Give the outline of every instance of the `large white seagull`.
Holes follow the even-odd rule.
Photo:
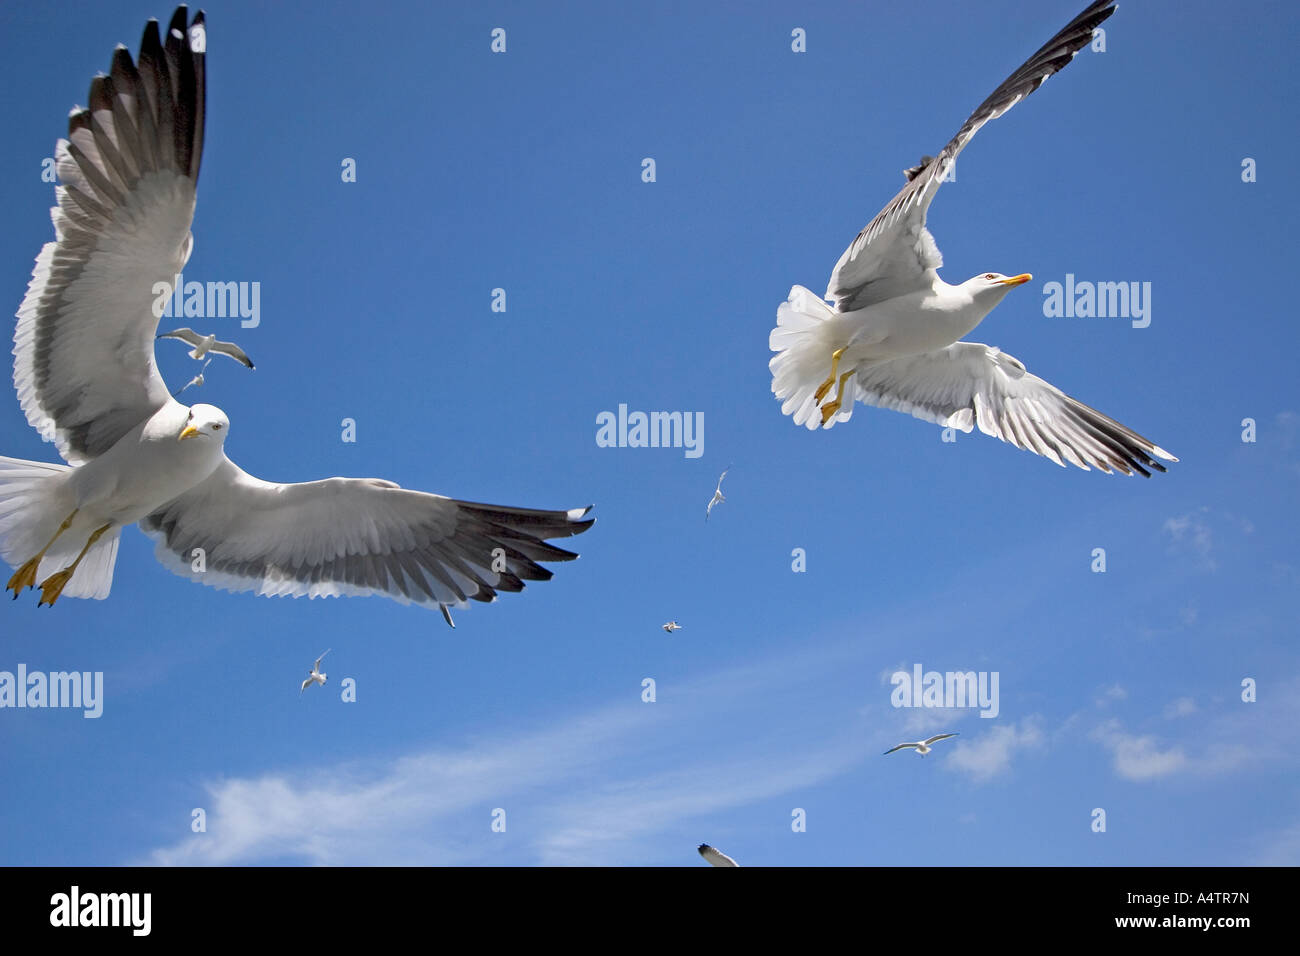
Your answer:
[[[797,284],[778,311],[778,325],[770,334],[772,390],[796,423],[814,429],[850,419],[856,400],[969,432],[977,426],[982,432],[1065,465],[1150,476],[1150,469],[1167,471],[1157,459],[1178,460],[1147,439],[1027,371],[1023,363],[993,347],[960,339],[974,329],[1011,289],[1030,281],[1031,275],[980,274],[954,287],[937,276],[943,259],[926,225],[927,210],[953,161],[980,128],[1028,96],[1092,40],[1093,30],[1115,11],[1114,0],[1096,0],[1053,37],[979,105],[937,157],[927,157],[905,173],[908,182],[845,250],[831,276],[824,301]]]
[[[87,108],[72,111],[68,139],[57,142],[58,204],[52,211],[56,240],[43,246],[17,318],[13,383],[28,421],[45,439],[54,441],[67,466],[0,457],[0,557],[17,569],[7,584],[14,594],[40,583],[42,605],[68,597],[105,598],[110,590],[121,528],[135,522],[156,541],[157,559],[178,574],[224,589],[290,596],[377,595],[439,609],[451,625],[450,609],[552,576],[540,563],[577,557],[545,541],[586,531],[588,508],[548,511],[471,503],[402,488],[386,480],[341,478],[293,484],[263,481],[242,471],[223,451],[230,424],[222,410],[202,403],[188,408],[171,397],[155,365],[155,285],[180,273],[189,256],[204,129],[206,28],[202,11],[191,21],[181,5],[161,39],[156,20],[148,22],[136,62],[119,44],[108,75],[94,78]]]

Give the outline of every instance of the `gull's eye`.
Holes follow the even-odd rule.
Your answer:
[[[214,423],[212,427],[214,431],[218,431],[222,429],[222,425],[218,423]]]
[[[991,280],[996,279],[998,275],[990,273],[985,275],[984,278]]]

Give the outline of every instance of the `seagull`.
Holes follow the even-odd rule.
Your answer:
[[[671,633],[684,627],[674,620],[664,624],[662,627],[666,632]]]
[[[777,312],[777,326],[770,334],[772,390],[796,424],[814,429],[850,419],[855,401],[899,411],[969,433],[973,428],[1064,465],[1150,477],[1150,470],[1167,471],[1155,458],[1177,461],[1169,452],[1027,371],[1022,362],[992,346],[959,340],[974,329],[1010,290],[1032,280],[1031,274],[982,273],[954,287],[937,276],[943,260],[925,222],[930,203],[956,158],[978,130],[1028,96],[1090,42],[1094,29],[1115,11],[1114,0],[1097,0],[1071,21],[979,105],[937,157],[924,156],[920,164],[904,172],[908,182],[845,250],[831,276],[825,296],[833,306],[796,284]]]
[[[919,754],[923,757],[930,752],[934,743],[941,740],[957,736],[957,733],[943,733],[931,737],[923,741],[902,743],[885,752],[884,755],[891,754],[902,749],[915,748]]]
[[[212,360],[208,358],[199,373],[195,376],[175,394],[178,395],[191,387],[201,386],[205,383],[204,374],[208,365],[210,365]]]
[[[713,866],[718,867],[738,867],[739,865],[735,860],[711,846],[707,844],[701,844],[698,848],[699,854]]]
[[[721,491],[721,485],[726,476],[729,471],[731,466],[729,465],[720,476],[713,496],[706,509],[706,523],[714,506],[726,500]]]
[[[314,683],[324,687],[328,676],[324,673],[320,672],[320,665],[322,658],[329,653],[329,648],[327,651],[322,653],[316,660],[307,679],[303,681],[300,690],[300,696],[310,686]]]
[[[540,564],[578,557],[546,541],[585,532],[593,522],[586,508],[550,511],[474,503],[401,488],[390,480],[337,477],[302,483],[267,482],[242,471],[223,450],[232,423],[221,409],[207,404],[184,405],[172,398],[156,367],[154,343],[158,323],[151,289],[181,272],[193,247],[191,229],[204,134],[206,29],[204,15],[179,6],[161,37],[157,21],[148,21],[136,60],[119,44],[108,72],[91,82],[88,107],[70,113],[68,138],[56,144],[57,205],[52,211],[55,240],[42,247],[17,318],[13,383],[28,422],[59,450],[67,465],[0,457],[0,557],[17,569],[6,585],[15,595],[41,581],[39,605],[53,606],[60,596],[103,599],[110,591],[121,529],[135,523],[156,542],[155,557],[175,573],[217,588],[275,596],[377,595],[442,611],[450,624],[449,608],[522,590],[525,580],[548,580],[553,573]],[[409,438],[423,447],[434,439],[422,430]],[[298,427],[294,417],[274,422],[280,428]]]
[[[156,336],[160,338],[174,338],[179,339],[195,347],[189,353],[189,357],[196,360],[201,359],[209,352],[227,355],[250,369],[255,369],[254,364],[244,351],[234,343],[217,340],[215,334],[203,336],[188,328],[180,328]]]

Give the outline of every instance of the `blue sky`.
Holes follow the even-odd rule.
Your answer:
[[[841,251],[901,184],[900,170],[941,147],[975,105],[1084,3],[933,3],[938,22],[918,31],[912,8],[893,4],[208,4],[208,130],[187,279],[260,282],[261,325],[207,322],[253,355],[255,373],[218,359],[194,396],[229,413],[231,458],[268,480],[370,475],[468,500],[558,509],[594,503],[597,522],[551,581],[459,613],[454,632],[435,613],[374,599],[297,601],[226,594],[169,575],[139,531],[124,533],[111,597],[38,609],[32,592],[0,608],[0,669],[103,671],[103,717],[67,710],[0,710],[0,864],[702,864],[693,847],[709,841],[747,865],[1300,863],[1300,777],[1286,731],[1300,719],[1295,489],[1300,470],[1294,315],[1276,299],[1292,272],[1295,133],[1294,5],[1120,4],[1105,40],[973,140],[930,212],[949,282],[987,271],[1034,273],[969,337],[1007,349],[1037,374],[1155,440],[1182,460],[1150,481],[1069,470],[976,433],[944,444],[939,427],[868,407],[828,433],[795,428],[769,393],[767,334],[792,283],[820,291]],[[0,296],[18,307],[39,246],[52,236],[41,163],[119,40],[135,51],[144,21],[171,8],[137,2],[0,7],[5,148],[0,151]],[[1151,282],[1152,322],[1043,316],[1043,285],[1065,278]],[[891,673],[924,670],[998,672],[1000,713],[891,707]],[[597,447],[595,418],[619,407],[704,413],[704,451]],[[12,397],[0,404],[0,454],[53,461]],[[177,388],[198,371],[178,343],[161,343],[162,373]],[[942,729],[961,733],[925,759],[883,749]],[[297,683],[325,647],[329,684],[299,697]],[[719,473],[730,463],[725,502],[702,520]],[[490,52],[492,28],[506,29],[506,53]],[[340,181],[344,157],[357,160],[357,183]],[[207,833],[190,832],[194,807],[206,809]],[[807,53],[790,51],[793,28],[806,30]],[[340,441],[342,419],[357,421],[357,442]],[[491,311],[492,289],[506,289],[507,312]]]

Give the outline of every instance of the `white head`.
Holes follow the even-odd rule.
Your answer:
[[[1032,280],[1032,275],[1028,273],[1010,277],[997,273],[986,273],[973,277],[961,285],[977,300],[990,301],[994,306],[1011,289]]]
[[[185,425],[178,436],[178,441],[197,438],[215,442],[218,447],[223,444],[229,429],[229,421],[225,413],[215,406],[204,404],[196,404],[190,408]]]

